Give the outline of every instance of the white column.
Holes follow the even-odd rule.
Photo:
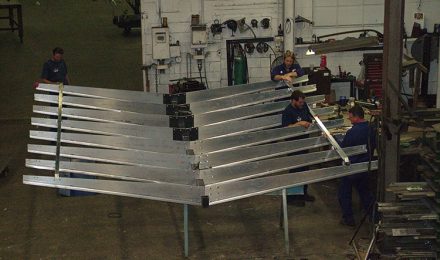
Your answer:
[[[284,6],[283,14],[284,20],[281,21],[281,24],[284,26],[287,19],[290,19],[291,23],[290,30],[289,32],[286,32],[285,27],[284,30],[284,51],[289,50],[293,52],[294,50],[295,39],[294,38],[294,31],[295,25],[294,21],[295,17],[295,0],[284,0],[283,8]]]

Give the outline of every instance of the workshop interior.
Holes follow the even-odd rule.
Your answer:
[[[0,259],[366,259],[440,259],[440,68],[439,64],[440,0],[122,0],[38,1],[0,0],[0,70],[1,88],[0,190]]]

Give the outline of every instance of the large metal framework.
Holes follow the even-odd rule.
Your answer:
[[[32,117],[32,124],[40,129],[29,131],[32,139],[50,141],[51,145],[29,144],[27,151],[47,158],[25,160],[27,167],[55,172],[55,176],[23,176],[23,183],[32,185],[86,191],[185,204],[185,219],[187,220],[188,205],[208,206],[266,193],[287,188],[368,171],[368,163],[337,166],[287,174],[289,170],[341,159],[367,152],[364,146],[341,148],[335,144],[327,129],[342,126],[342,120],[319,121],[307,129],[300,126],[281,128],[281,112],[289,103],[287,99],[293,89],[273,82],[264,82],[175,95],[143,93],[142,92],[44,84],[40,84],[37,90],[42,92],[35,95],[34,113],[48,116],[52,118]],[[309,95],[306,100],[314,116],[332,114],[334,109],[330,107],[318,108],[315,104],[324,100],[324,96],[311,94],[316,90],[316,85],[307,85],[307,76],[295,80],[296,87]],[[62,173],[75,173],[99,177],[95,179],[61,177]],[[297,155],[291,153],[308,150],[320,147],[319,151]],[[371,169],[377,168],[377,162],[372,162]],[[189,253],[186,240],[185,254]]]

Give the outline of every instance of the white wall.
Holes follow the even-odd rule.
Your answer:
[[[162,17],[168,17],[168,25],[170,29],[171,39],[172,43],[179,39],[182,49],[182,63],[174,64],[164,73],[159,75],[159,92],[168,92],[168,80],[185,77],[187,72],[186,61],[186,56],[190,51],[190,23],[192,14],[202,14],[202,22],[207,23],[208,28],[216,18],[221,23],[229,19],[233,19],[237,20],[245,17],[248,25],[253,18],[260,20],[267,17],[271,19],[271,28],[267,29],[260,28],[254,29],[257,37],[269,37],[277,34],[277,27],[282,16],[282,0],[255,0],[249,1],[225,0],[221,1],[209,0],[161,0]],[[250,31],[243,33],[236,32],[235,36],[231,38],[231,30],[224,28],[222,34],[214,37],[209,33],[209,44],[207,50],[208,55],[206,59],[207,69],[207,76],[210,88],[215,88],[227,85],[226,58],[226,39],[250,38],[252,35]],[[142,34],[143,63],[147,65],[153,63],[152,56],[151,33],[151,27],[160,25],[158,12],[159,0],[143,0],[141,6],[144,13]],[[266,54],[255,53],[248,56],[248,63],[250,79],[251,82],[257,82],[267,80],[271,77],[269,71],[270,61],[269,52]],[[153,68],[149,74],[151,89],[153,92],[155,88],[155,73]],[[193,77],[197,77],[198,73],[196,63],[193,59],[192,66]],[[203,6],[203,13],[200,12]]]
[[[277,27],[282,21],[282,13],[283,0],[225,0],[221,1],[207,0],[143,0],[141,6],[143,14],[142,26],[143,62],[146,66],[153,63],[152,57],[151,34],[151,27],[160,25],[159,12],[160,8],[163,17],[168,17],[168,22],[171,34],[171,42],[179,40],[182,46],[182,63],[174,64],[163,74],[159,75],[159,92],[167,92],[169,80],[186,76],[186,53],[190,52],[189,44],[190,40],[190,23],[192,14],[202,14],[202,22],[210,26],[215,18],[223,22],[229,19],[239,19],[245,17],[248,24],[252,18],[259,20],[268,16],[271,20],[271,27],[268,31],[261,28],[254,30],[258,37],[273,36],[277,35]],[[304,24],[295,24],[295,37],[302,37],[306,41],[310,40],[313,34],[320,35],[343,31],[367,28],[383,31],[384,0],[295,0],[295,13],[316,22],[313,28]],[[209,41],[207,63],[207,72],[210,88],[227,85],[226,62],[226,40],[231,39],[231,33],[229,29],[224,29],[223,33],[214,37],[209,33]],[[338,66],[356,76],[359,74],[360,68],[358,64],[363,56],[363,52],[350,52],[332,53],[327,55],[328,66],[334,74],[338,74]],[[270,76],[269,71],[270,61],[270,51],[266,54],[255,54],[248,56],[249,73],[251,82],[255,82],[268,80]],[[440,0],[422,0],[421,11],[425,13],[425,21],[428,31],[432,31],[434,23],[440,23]],[[306,68],[311,64],[318,66],[320,62],[320,56],[304,56],[307,48],[303,46],[297,46],[294,50],[301,65]],[[413,23],[412,18],[413,12],[417,10],[419,0],[406,0],[405,24],[406,30],[410,35]],[[430,92],[436,92],[438,70],[436,61],[431,68]],[[149,75],[151,90],[155,90],[155,76],[153,68]],[[253,36],[249,31],[243,34],[236,33],[235,39],[243,37],[248,38]],[[197,76],[197,66],[194,60],[192,66],[193,76]],[[351,35],[358,37],[358,33]]]

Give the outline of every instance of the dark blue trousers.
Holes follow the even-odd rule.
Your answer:
[[[369,188],[369,174],[366,172],[353,175],[343,177],[341,180],[338,193],[338,197],[339,201],[343,214],[344,220],[354,220],[353,216],[352,203],[352,189],[353,187],[359,192],[360,201],[366,213],[369,209],[371,204],[374,200],[374,197],[372,193]]]

